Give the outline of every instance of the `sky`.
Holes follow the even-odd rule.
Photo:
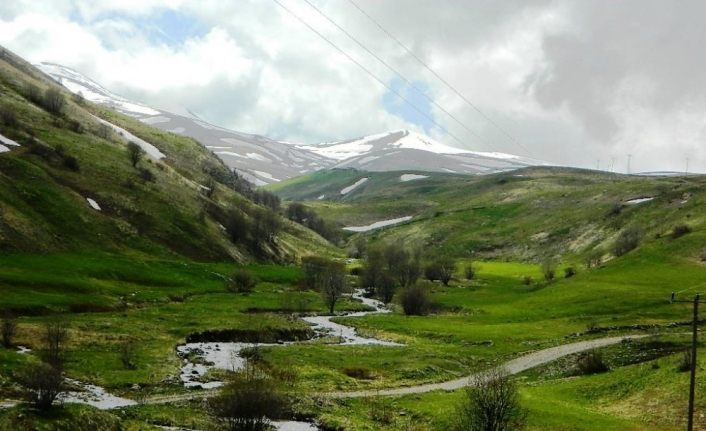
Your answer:
[[[50,61],[76,69],[114,92],[157,108],[183,114],[189,111],[216,125],[282,140],[307,143],[330,142],[404,128],[425,133],[449,145],[473,150],[515,153],[556,164],[626,172],[629,154],[633,171],[685,170],[706,172],[706,25],[706,1],[621,0],[563,1],[537,0],[396,0],[189,0],[51,0],[15,0],[0,3],[0,44],[33,62]]]

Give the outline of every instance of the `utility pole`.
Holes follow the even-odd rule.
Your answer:
[[[675,294],[673,291],[671,298],[671,303],[693,303],[692,341],[691,352],[689,402],[688,406],[687,431],[693,431],[693,422],[695,395],[696,373],[697,347],[698,319],[698,309],[700,301],[700,294],[696,294],[693,301],[675,299]]]

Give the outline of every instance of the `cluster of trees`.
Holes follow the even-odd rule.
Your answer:
[[[48,112],[54,115],[62,115],[66,102],[62,93],[57,88],[50,87],[42,91],[37,85],[29,83],[25,89],[25,97],[33,103],[43,108]]]
[[[281,210],[281,202],[279,197],[268,191],[254,188],[253,184],[243,177],[234,169],[230,169],[224,165],[209,160],[204,163],[202,167],[203,172],[205,173],[216,182],[221,184],[238,193],[259,205],[261,205],[273,211],[278,212]]]
[[[447,256],[442,256],[430,262],[425,266],[424,271],[425,278],[426,278],[430,281],[441,281],[446,287],[452,279],[457,269],[454,259]]]
[[[347,292],[348,288],[346,280],[346,269],[343,263],[326,258],[313,256],[309,256],[302,259],[302,265],[304,273],[303,282],[305,287],[319,292],[330,313],[332,314],[336,304],[343,294]]]
[[[341,238],[339,230],[334,226],[328,223],[313,210],[300,203],[291,203],[285,211],[285,217],[314,231],[331,242],[335,243]]]
[[[390,302],[398,288],[406,288],[414,285],[422,274],[421,263],[421,253],[417,250],[410,251],[392,244],[375,247],[371,247],[367,250],[361,271],[360,284],[369,296],[377,295],[385,304]]]
[[[280,218],[277,214],[266,208],[256,208],[250,214],[246,214],[242,211],[236,208],[232,208],[228,213],[225,222],[225,227],[231,241],[235,244],[240,244],[246,247],[254,254],[264,256],[268,248],[275,245],[276,236],[280,232],[282,225]]]

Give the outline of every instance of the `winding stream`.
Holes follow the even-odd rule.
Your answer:
[[[215,369],[234,371],[244,368],[246,360],[239,354],[245,349],[256,347],[279,347],[294,344],[294,342],[272,343],[216,342],[199,342],[197,343],[188,343],[177,347],[177,353],[183,358],[184,364],[181,369],[180,378],[186,387],[193,388],[213,389],[222,385],[223,381],[203,381],[209,371]],[[341,315],[322,315],[303,317],[302,319],[311,324],[314,330],[319,338],[328,336],[339,337],[340,341],[339,345],[367,345],[402,346],[402,344],[378,339],[359,336],[355,328],[337,323],[331,320],[337,317],[360,317],[372,314],[381,314],[390,312],[381,301],[364,297],[362,289],[357,289],[351,296],[372,308],[372,311],[354,312]]]

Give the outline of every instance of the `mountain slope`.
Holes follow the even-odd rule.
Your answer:
[[[178,255],[198,260],[294,259],[296,254],[319,247],[327,249],[326,243],[310,231],[286,222],[276,241],[255,252],[252,246],[237,242],[225,228],[233,214],[239,214],[243,221],[255,223],[265,209],[236,191],[223,179],[228,170],[219,159],[192,139],[164,132],[108,109],[98,107],[78,98],[73,98],[42,73],[7,50],[1,49],[0,57],[0,136],[19,145],[4,145],[11,150],[0,153],[0,250],[7,252],[55,252],[78,251],[145,253],[151,255]],[[145,157],[133,166],[128,157],[127,140],[135,141],[147,151]],[[64,100],[64,106],[57,112],[49,112],[46,103],[47,90],[55,90],[57,100]],[[206,194],[208,184],[215,190]]]
[[[429,137],[405,130],[395,131],[338,142],[309,145],[281,142],[261,136],[238,132],[212,125],[197,118],[188,117],[152,108],[126,99],[111,92],[92,80],[67,67],[49,63],[42,63],[37,66],[75,94],[80,94],[88,100],[111,108],[160,129],[194,138],[216,154],[229,166],[236,169],[251,181],[258,185],[270,184],[321,169],[349,167],[369,171],[391,171],[403,169],[413,169],[423,171],[471,174],[484,174],[544,164],[540,161],[502,153],[475,152],[451,147],[435,141]]]
[[[706,221],[702,210],[706,202],[706,176],[674,177],[630,176],[563,168],[533,167],[508,173],[471,177],[460,175],[404,171],[383,173],[340,170],[313,173],[267,187],[285,200],[306,202],[328,221],[376,241],[387,241],[421,247],[428,252],[436,251],[460,257],[473,256],[480,258],[498,257],[525,260],[539,260],[549,257],[583,258],[595,250],[609,252],[619,232],[631,226],[640,226],[645,243],[657,237],[669,237],[674,226],[686,224],[695,230],[703,228]]]

